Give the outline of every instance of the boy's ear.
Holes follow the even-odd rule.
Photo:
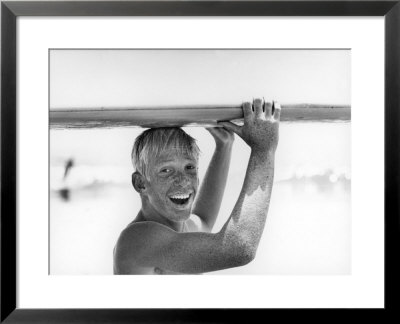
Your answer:
[[[143,193],[143,192],[146,188],[145,180],[143,176],[138,172],[137,171],[132,174],[132,184],[135,190],[139,193]]]

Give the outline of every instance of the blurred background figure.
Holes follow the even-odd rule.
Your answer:
[[[60,197],[65,201],[69,201],[70,199],[70,189],[66,182],[67,177],[70,172],[70,171],[74,165],[74,160],[71,158],[66,161],[65,166],[64,174],[63,179],[63,185],[64,185],[59,191]]]
[[[73,167],[74,163],[73,159],[71,158],[67,160],[65,165],[64,180],[64,182],[71,168]]]

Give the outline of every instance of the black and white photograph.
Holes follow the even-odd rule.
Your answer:
[[[352,243],[351,184],[351,49],[236,49],[65,49],[51,48],[49,54],[49,275],[303,275],[350,275]]]

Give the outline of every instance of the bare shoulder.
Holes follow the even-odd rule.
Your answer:
[[[154,222],[144,221],[146,222],[140,222],[132,223],[122,231],[117,241],[114,251],[114,273],[122,274],[129,273],[137,273],[142,267],[140,260],[153,250],[159,248],[159,245],[166,241],[173,231],[161,224]],[[142,270],[147,271],[144,267]]]
[[[136,222],[132,223],[125,228],[121,233],[117,242],[116,248],[120,249],[129,247],[131,251],[133,247],[137,248],[141,246],[145,242],[149,243],[155,238],[159,237],[161,232],[170,231],[168,227],[158,223],[149,221],[145,221],[141,222]],[[137,249],[134,250],[137,251]]]
[[[151,221],[141,221],[139,222],[134,222],[127,226],[121,233],[117,241],[114,251],[114,273],[122,274],[131,273],[129,274],[147,271],[149,267],[155,267],[161,259],[165,260],[165,255],[168,255],[169,248],[181,247],[181,239],[187,238],[187,234],[180,236],[184,233],[177,232],[162,224]],[[201,220],[196,215],[192,215],[185,223],[184,232],[189,233],[204,232]]]
[[[125,246],[129,246],[130,250],[134,247],[138,248],[137,244],[141,245],[144,243],[150,244],[154,240],[158,241],[162,238],[164,238],[178,233],[166,226],[162,224],[156,222],[150,221],[142,221],[138,222],[134,222],[127,226],[121,233],[119,238],[117,242],[117,247],[121,248]],[[192,214],[190,218],[186,221],[185,232],[199,232],[204,231],[202,222],[200,218],[196,215]]]

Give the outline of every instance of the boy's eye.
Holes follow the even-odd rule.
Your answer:
[[[196,170],[196,166],[192,165],[188,165],[185,167],[189,170]]]
[[[160,172],[163,173],[168,173],[172,171],[171,169],[167,168],[163,168],[163,170],[162,168]]]

